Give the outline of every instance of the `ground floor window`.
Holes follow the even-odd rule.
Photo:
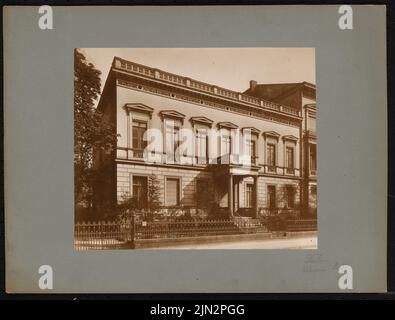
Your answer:
[[[147,177],[145,176],[133,176],[132,179],[132,194],[133,200],[134,198],[136,202],[136,206],[139,208],[145,208],[147,205]]]
[[[286,188],[286,202],[287,208],[291,208],[291,209],[295,207],[295,187],[291,185],[287,185]]]
[[[252,208],[253,206],[253,184],[249,183],[247,183],[246,186],[246,207],[248,208]]]
[[[180,180],[177,178],[166,178],[166,197],[165,201],[167,206],[178,206],[180,203]]]
[[[196,196],[197,206],[199,209],[206,208],[208,207],[209,203],[209,184],[207,180],[197,180],[196,183]]]
[[[268,199],[267,197],[268,203],[268,208],[272,209],[276,208],[276,190],[275,186],[271,185],[269,186],[268,187]]]
[[[309,207],[312,208],[316,208],[317,204],[317,187],[316,185],[312,185],[310,186],[309,203]]]

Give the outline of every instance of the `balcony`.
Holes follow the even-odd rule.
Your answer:
[[[252,165],[257,165],[257,161],[258,157],[256,156],[251,156],[250,159],[250,161]]]
[[[160,152],[148,152],[145,156],[144,149],[136,148],[117,147],[117,159],[122,160],[131,160],[150,163],[151,164],[158,164],[181,165],[202,167],[210,165],[229,165],[236,168],[247,168],[256,172],[260,172],[275,175],[295,177],[299,175],[300,170],[297,168],[291,168],[274,165],[268,165],[258,164],[258,156],[243,156],[232,154],[226,154],[216,158],[201,157],[195,156],[181,155],[177,156]],[[310,175],[316,175],[316,170],[310,170]]]
[[[264,174],[265,173],[273,175],[292,176],[298,176],[299,172],[299,169],[297,168],[291,168],[278,166],[268,165],[263,165],[264,170]]]
[[[218,157],[217,158],[217,164],[239,164],[239,155],[229,154],[225,154]]]
[[[132,148],[118,147],[117,150],[117,158],[122,159],[132,159],[143,160],[144,158],[144,149],[136,148]]]
[[[295,168],[292,168],[289,167],[285,168],[286,173],[289,174],[294,175],[295,173]]]

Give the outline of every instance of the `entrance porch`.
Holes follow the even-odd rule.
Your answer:
[[[243,168],[242,166],[232,165],[217,165],[213,175],[217,185],[217,189],[220,193],[220,200],[219,202],[221,211],[226,209],[229,217],[238,216],[257,218],[258,216],[258,168],[255,170],[251,168]]]

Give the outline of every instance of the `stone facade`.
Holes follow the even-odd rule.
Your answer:
[[[144,176],[155,175],[158,179],[160,183],[160,202],[165,208],[165,181],[166,177],[178,177],[181,182],[181,205],[189,207],[196,207],[196,194],[197,190],[196,181],[200,179],[209,181],[210,185],[214,183],[212,173],[201,170],[189,170],[155,166],[151,166],[136,164],[132,164],[118,163],[116,171],[117,173],[117,200],[121,202],[124,197],[130,195],[132,191],[132,183],[133,175],[138,176]],[[278,203],[279,208],[286,207],[284,186],[293,186],[296,192],[295,197],[295,204],[299,205],[299,183],[293,179],[286,179],[271,177],[263,177],[258,177],[258,208],[267,208],[268,203],[267,186],[275,186],[277,191]],[[246,199],[246,184],[253,183],[253,178],[242,178],[239,183],[239,199],[238,203],[239,207],[244,208],[247,206]]]

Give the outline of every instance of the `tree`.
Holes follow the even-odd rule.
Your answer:
[[[153,174],[148,177],[147,200],[148,218],[147,216],[148,220],[152,220],[153,216],[154,213],[159,209],[161,204],[160,199],[160,182],[156,175],[154,174]]]
[[[125,195],[122,195],[122,199],[117,205],[118,220],[119,219],[126,223],[130,223],[133,214],[134,216],[139,207],[138,201],[135,197],[131,197],[127,194],[123,194]]]
[[[112,151],[117,140],[114,128],[112,124],[106,122],[103,118],[103,114],[94,107],[96,101],[100,94],[101,81],[100,78],[101,72],[95,68],[93,64],[87,61],[83,53],[76,49],[74,52],[74,160],[75,182],[75,202],[76,206],[88,208],[92,208],[92,197],[94,180],[96,173],[92,166],[94,150],[107,153]]]

